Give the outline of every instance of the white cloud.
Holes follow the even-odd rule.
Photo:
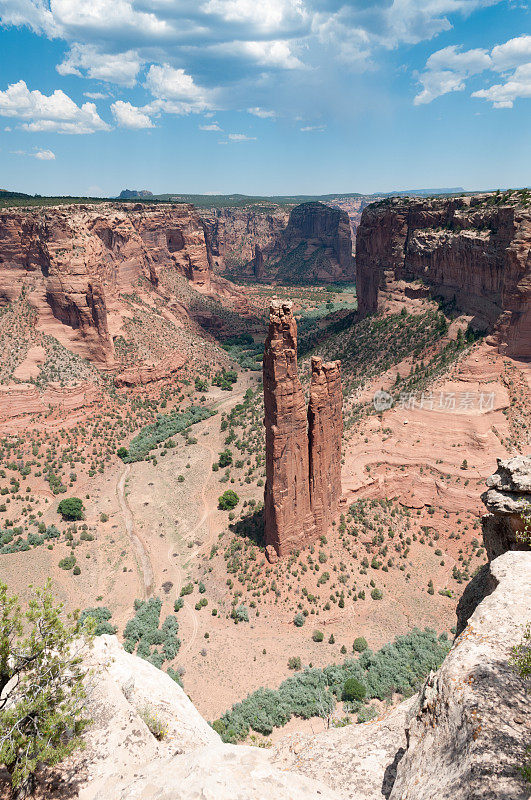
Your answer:
[[[473,92],[472,97],[488,100],[492,102],[495,108],[511,108],[516,98],[531,98],[531,36],[525,35],[495,46],[490,52],[483,49],[463,51],[457,46],[448,47],[434,53],[428,58],[424,72],[419,76],[423,89],[413,100],[416,105],[427,103],[444,94],[465,89],[467,79],[486,71],[504,73],[504,81]]]
[[[84,96],[90,98],[88,99],[98,100],[107,98],[108,96],[107,94],[100,92],[83,92]]]
[[[197,113],[213,107],[213,93],[197,85],[191,76],[182,69],[176,69],[167,64],[161,65],[151,65],[146,78],[145,86],[157,100],[150,105],[154,112],[159,111],[164,111],[168,113],[186,114],[192,112]]]
[[[494,108],[512,108],[515,100],[519,98],[531,98],[531,62],[526,64],[519,66],[511,77],[503,84],[497,84],[485,89],[480,90],[473,92],[472,97],[488,100],[492,102]]]
[[[39,160],[55,160],[55,154],[51,150],[47,149],[39,150],[34,154],[35,158]]]
[[[204,125],[199,125],[199,129],[203,131],[222,132],[222,128],[220,127],[218,123],[214,122],[215,123]]]
[[[304,68],[304,64],[292,51],[293,45],[289,42],[280,40],[272,41],[235,41],[214,45],[208,48],[207,54],[223,57],[229,57],[254,63],[260,66],[288,70]]]
[[[430,103],[437,97],[450,92],[464,90],[466,84],[465,79],[488,69],[491,65],[491,58],[485,50],[477,49],[462,51],[456,46],[449,46],[432,54],[427,60],[425,72],[419,78],[424,89],[414,99],[414,105]]]
[[[80,134],[86,134],[98,131],[109,130],[109,125],[99,117],[94,103],[84,103],[80,108],[61,90],[56,90],[49,96],[45,95],[38,90],[30,91],[24,81],[20,79],[17,83],[9,85],[5,91],[0,91],[0,116],[12,117],[28,121],[21,124],[24,129],[30,131],[52,131],[61,133]]]
[[[83,75],[82,70],[86,73],[86,77],[132,88],[136,83],[136,78],[142,63],[137,52],[132,50],[116,54],[109,54],[101,51],[98,47],[90,45],[73,44],[64,61],[55,68],[62,75],[73,74],[79,76]]]
[[[322,132],[326,129],[326,125],[316,125],[314,126],[305,126],[300,128],[301,132]]]
[[[51,150],[47,149],[35,148],[35,152],[28,152],[21,150],[11,151],[16,155],[31,157],[36,159],[46,161],[55,160],[55,154]]]
[[[512,39],[501,45],[497,45],[492,49],[491,54],[493,65],[495,69],[501,71],[513,68],[526,63],[531,62],[531,35],[523,35]]]
[[[239,142],[252,141],[257,139],[257,137],[247,136],[249,135],[238,133],[232,133],[228,135],[229,140],[235,142]]]
[[[271,118],[272,119],[277,117],[277,113],[271,110],[267,110],[259,107],[252,107],[247,109],[248,113],[263,119]]]
[[[119,126],[134,129],[142,129],[155,127],[150,117],[140,108],[134,106],[130,103],[119,100],[111,104],[111,110],[116,121]]]

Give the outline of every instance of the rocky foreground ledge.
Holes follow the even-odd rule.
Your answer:
[[[73,769],[70,789],[83,800],[304,800],[480,800],[527,800],[529,793],[518,771],[531,733],[531,714],[525,683],[510,666],[511,648],[522,641],[524,623],[531,620],[531,553],[514,551],[503,554],[489,564],[491,593],[479,603],[440,669],[429,677],[421,692],[390,711],[383,719],[328,731],[314,737],[295,734],[285,738],[272,750],[223,744],[176,683],[149,663],[125,652],[114,636],[99,636],[87,660],[99,670],[89,701],[89,711],[94,721],[87,738],[87,748]],[[167,735],[158,742],[143,719],[147,708],[167,727]]]

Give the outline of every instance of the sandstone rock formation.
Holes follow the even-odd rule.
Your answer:
[[[213,259],[214,267],[221,271],[237,272],[252,277],[254,273],[253,265],[257,247],[262,250],[278,239],[289,221],[289,209],[284,206],[271,207],[269,203],[265,208],[258,205],[251,208],[234,208],[230,207],[199,210],[207,231]]]
[[[260,206],[249,209],[225,208],[202,212],[209,234],[214,259],[220,270],[226,270],[231,274],[272,282],[287,283],[326,283],[338,281],[352,282],[355,276],[350,223],[347,212],[340,208],[335,208],[320,202],[307,202],[293,207],[289,214],[286,206],[279,206],[273,211],[262,211]]]
[[[39,314],[38,327],[51,331],[63,328],[70,347],[77,353],[103,365],[113,365],[114,352],[108,324],[108,304],[122,292],[135,291],[139,281],[145,279],[156,290],[162,271],[173,269],[184,276],[201,292],[211,292],[211,261],[203,224],[192,206],[184,204],[165,206],[134,205],[105,203],[92,206],[68,206],[4,210],[0,215],[0,303],[16,300],[23,292]]]
[[[322,363],[322,359],[313,357],[309,408],[307,412],[304,395],[297,368],[297,332],[291,302],[273,301],[271,305],[269,333],[265,343],[263,371],[266,442],[265,533],[268,557],[282,556],[320,535],[326,533],[336,511],[341,491],[340,467],[342,424],[342,397],[339,362]]]
[[[488,490],[482,495],[482,499],[489,513],[482,517],[483,539],[489,561],[509,550],[530,550],[529,545],[524,542],[522,536],[526,522],[524,514],[531,518],[531,456],[517,456],[507,460],[498,459],[498,467],[495,473],[487,479]],[[529,535],[531,538],[531,522],[528,522]]]
[[[531,208],[514,195],[500,202],[493,194],[472,197],[417,200],[390,198],[365,208],[357,232],[356,249],[357,290],[361,315],[374,313],[385,297],[394,291],[404,295],[408,283],[420,280],[435,294],[455,301],[460,310],[473,317],[472,325],[493,331],[502,352],[514,357],[531,358]]]
[[[94,671],[87,679],[88,687],[87,710],[93,720],[86,736],[86,749],[74,757],[65,777],[64,797],[74,793],[82,800],[232,800],[268,800],[272,796],[281,800],[339,800],[339,796],[322,783],[275,767],[267,751],[255,747],[226,745],[200,715],[182,689],[167,675],[148,662],[126,653],[114,636],[105,635],[96,639],[86,658],[87,665]],[[146,722],[150,715],[166,728],[166,735],[158,742]]]
[[[531,715],[525,681],[518,676],[511,665],[511,648],[523,641],[523,623],[531,619],[531,554],[519,552],[507,552],[490,563],[490,572],[496,589],[479,604],[439,670],[430,677],[421,691],[407,726],[407,749],[400,761],[389,800],[500,800],[529,800],[529,791],[518,769],[525,759],[525,750],[531,730]]]

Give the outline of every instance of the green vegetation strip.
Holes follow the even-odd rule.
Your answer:
[[[260,688],[235,705],[212,725],[225,742],[236,742],[246,739],[251,729],[263,735],[270,735],[274,728],[284,726],[294,715],[306,719],[316,716],[327,717],[335,707],[337,701],[344,700],[344,710],[358,712],[358,721],[366,721],[377,712],[367,703],[372,699],[384,700],[396,694],[411,696],[431,670],[437,670],[451,647],[445,633],[438,637],[434,630],[427,628],[423,631],[416,628],[409,633],[398,637],[374,653],[368,648],[356,659],[346,659],[342,665],[329,665],[323,669],[307,667],[300,673],[285,680],[278,689]],[[357,680],[356,699],[352,700],[352,679]]]
[[[216,412],[203,407],[192,406],[185,411],[166,415],[159,414],[155,422],[144,427],[133,439],[128,450],[124,448],[119,449],[118,454],[126,464],[142,460],[156,447],[170,438],[174,435],[183,431],[192,425],[213,416]]]

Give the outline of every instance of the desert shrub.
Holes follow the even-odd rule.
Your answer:
[[[181,588],[180,593],[180,597],[181,597],[192,594],[193,590],[193,583],[188,583]]]
[[[305,618],[303,614],[301,613],[297,613],[294,617],[293,621],[295,626],[297,627],[301,627],[303,626],[305,622]]]
[[[292,670],[300,670],[302,666],[301,660],[299,656],[295,656],[297,657],[290,657],[288,660],[288,668]]]
[[[246,606],[241,604],[236,607],[232,611],[231,615],[236,621],[241,622],[248,622],[249,620],[248,610]]]
[[[121,459],[125,461],[129,455],[129,451],[124,446],[120,446],[117,450],[117,456]]]
[[[360,709],[357,715],[357,723],[364,723],[369,721],[377,716],[378,712],[376,708],[371,705],[367,705]]]
[[[371,598],[374,600],[379,600],[383,598],[383,593],[380,589],[376,588],[373,588],[371,592]]]
[[[156,447],[174,435],[187,429],[192,425],[213,415],[215,412],[203,407],[192,406],[183,412],[176,412],[167,415],[159,414],[154,422],[142,429],[131,441],[127,454],[122,457],[125,463],[129,463],[142,460]]]
[[[368,643],[364,637],[357,637],[353,643],[353,650],[360,653],[368,649]]]
[[[219,467],[222,468],[226,467],[232,464],[233,460],[232,454],[230,450],[227,449],[219,453],[218,464]]]
[[[72,555],[65,557],[59,561],[59,566],[61,569],[68,570],[73,569],[76,563],[76,556]]]
[[[218,508],[222,510],[231,510],[236,507],[239,501],[239,496],[233,490],[229,489],[224,492],[218,499]]]
[[[61,500],[58,506],[58,512],[64,520],[75,521],[83,519],[83,503],[81,499],[76,497],[71,497],[69,498],[65,498]]]
[[[100,607],[87,608],[82,611],[79,618],[80,624],[84,625],[87,620],[91,620],[94,626],[93,633],[97,636],[105,634],[116,634],[117,628],[109,622],[112,616],[111,612],[107,607],[99,606]]]
[[[159,598],[150,598],[149,600],[140,602],[137,606],[137,610],[135,616],[127,622],[124,631],[124,638],[133,642],[138,642],[140,639],[158,629],[160,614],[162,603]]]
[[[360,701],[364,699],[366,695],[366,688],[360,681],[353,677],[346,679],[343,689],[342,696],[345,701]]]
[[[324,633],[318,630],[315,630],[312,635],[312,638],[314,642],[322,642],[324,638]]]
[[[161,719],[155,710],[147,705],[138,709],[138,713],[154,737],[159,741],[163,740],[167,735],[168,731],[167,726]]]
[[[276,719],[284,719],[283,726],[293,715],[308,719],[313,716],[327,716],[333,708],[336,700],[342,699],[345,686],[350,679],[354,679],[367,691],[362,700],[346,701],[358,704],[367,702],[373,698],[385,699],[396,692],[406,696],[411,695],[430,671],[438,668],[450,647],[446,636],[437,637],[435,632],[427,628],[423,631],[416,629],[386,645],[374,653],[366,647],[358,659],[346,659],[343,664],[333,664],[323,669],[307,668],[288,678],[280,685],[278,690],[258,690],[267,693],[268,705],[273,696],[281,712],[277,718],[270,712],[264,726],[264,718],[260,716],[257,723],[262,729],[254,727],[253,720],[254,711],[263,694],[253,693],[226,713],[212,724],[225,741],[235,742],[245,738],[251,729],[261,732],[264,728],[277,727]],[[362,716],[372,714],[371,708],[363,706],[358,712]]]

